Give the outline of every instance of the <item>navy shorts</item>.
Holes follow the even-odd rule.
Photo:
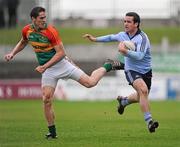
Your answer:
[[[149,90],[151,89],[151,85],[152,75],[152,70],[151,70],[148,72],[144,74],[142,74],[138,72],[130,70],[126,71],[125,72],[126,78],[130,85],[132,85],[135,80],[139,78],[143,79],[147,86]]]

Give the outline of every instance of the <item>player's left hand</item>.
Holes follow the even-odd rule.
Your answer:
[[[42,73],[47,69],[43,66],[37,66],[35,69],[37,72]]]

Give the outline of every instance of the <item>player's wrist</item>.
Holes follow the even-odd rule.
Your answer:
[[[97,38],[95,36],[93,39],[94,42],[97,42]]]

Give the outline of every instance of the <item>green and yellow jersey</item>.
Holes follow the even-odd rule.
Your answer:
[[[37,57],[39,64],[42,65],[49,61],[55,54],[56,52],[54,48],[54,46],[58,45],[62,42],[57,30],[51,25],[49,25],[45,28],[39,31],[36,30],[32,24],[27,24],[22,30],[22,35],[24,40],[28,40],[28,41],[32,46]]]

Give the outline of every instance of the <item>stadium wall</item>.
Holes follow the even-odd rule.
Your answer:
[[[99,83],[96,87],[92,88],[89,89],[82,86],[76,82],[71,80],[66,81],[60,80],[59,80],[56,91],[55,92],[55,98],[62,100],[76,101],[87,100],[93,101],[96,100],[112,100],[116,98],[116,96],[121,95],[127,96],[129,93],[134,92],[133,88],[129,85],[128,84],[126,80],[123,72],[117,72],[115,76],[104,77]],[[15,79],[17,80],[0,80],[0,99],[40,99],[41,97],[41,90],[40,81],[39,79],[29,80],[25,79],[27,80],[20,79],[22,80]],[[150,100],[154,100],[179,99],[180,97],[180,76],[175,75],[173,76],[155,73],[154,76],[152,84],[152,88],[150,94]]]

